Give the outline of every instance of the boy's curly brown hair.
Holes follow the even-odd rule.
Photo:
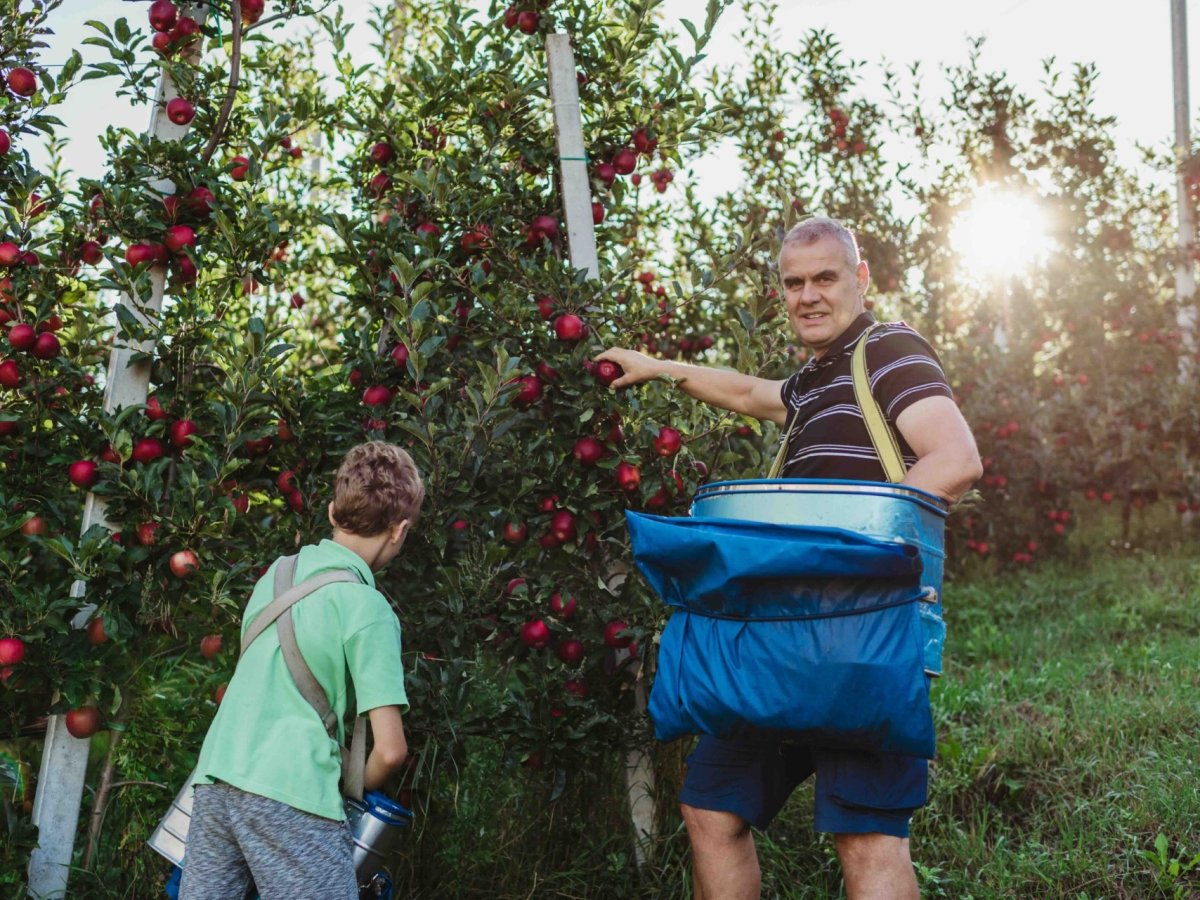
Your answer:
[[[415,524],[424,497],[425,489],[413,460],[405,450],[388,442],[372,441],[354,447],[346,455],[336,473],[332,514],[338,529],[366,537],[373,536],[406,519]]]

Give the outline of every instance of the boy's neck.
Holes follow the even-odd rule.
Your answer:
[[[387,537],[387,533],[370,537],[366,537],[335,528],[331,537],[332,541],[350,550],[363,559],[372,572],[377,571],[377,564],[380,560]]]

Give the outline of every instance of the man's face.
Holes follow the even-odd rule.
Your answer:
[[[811,244],[789,243],[784,245],[779,258],[780,276],[789,319],[797,339],[820,357],[864,310],[863,294],[869,277],[866,262],[861,262],[854,266],[847,257],[846,247],[835,238],[825,237]]]

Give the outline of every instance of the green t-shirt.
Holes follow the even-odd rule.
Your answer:
[[[345,819],[340,788],[340,746],[329,738],[318,715],[295,686],[282,655],[275,623],[254,641],[240,660],[206,737],[197,766],[197,783],[220,781],[322,817],[337,820]],[[338,737],[344,741],[342,721],[352,684],[358,716],[380,706],[395,705],[408,709],[401,658],[401,634],[398,620],[385,597],[377,591],[368,563],[352,551],[328,539],[300,549],[295,572],[296,585],[324,569],[351,569],[364,583],[339,582],[322,587],[292,607],[297,642],[303,656],[338,714]],[[273,597],[275,563],[257,583],[243,617],[242,634]]]

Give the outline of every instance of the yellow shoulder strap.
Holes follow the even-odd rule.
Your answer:
[[[866,349],[868,338],[877,325],[872,325],[863,334],[856,344],[852,357],[852,376],[855,398],[863,417],[874,448],[881,462],[888,481],[895,483],[902,481],[906,474],[906,469],[896,437],[871,391],[866,359]]]

